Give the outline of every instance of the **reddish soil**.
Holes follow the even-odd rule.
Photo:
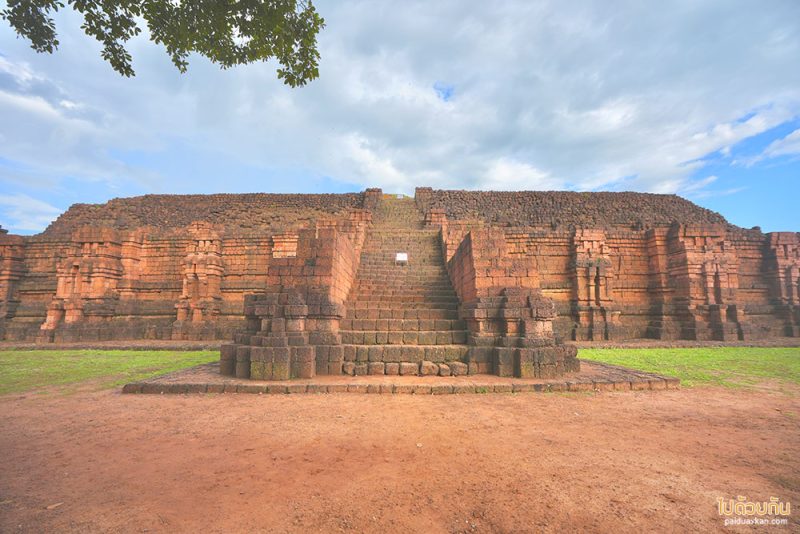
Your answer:
[[[670,391],[585,394],[509,394],[429,396],[340,394],[320,395],[122,395],[116,392],[11,396],[0,398],[0,531],[223,532],[261,531],[504,532],[584,530],[601,532],[652,529],[660,531],[717,530],[723,526],[716,510],[716,498],[741,496],[760,501],[776,496],[800,507],[800,388],[786,393],[699,388]],[[800,529],[797,511],[784,531]]]

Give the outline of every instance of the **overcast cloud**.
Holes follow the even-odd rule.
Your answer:
[[[178,74],[161,48],[141,37],[131,44],[137,78],[123,80],[99,58],[99,47],[79,30],[75,16],[59,15],[60,49],[54,56],[36,55],[0,21],[0,188],[0,209],[23,193],[30,212],[3,211],[2,225],[21,230],[41,229],[66,203],[47,195],[60,190],[70,201],[83,195],[95,198],[147,192],[308,191],[382,187],[385,191],[413,193],[414,186],[481,189],[637,190],[702,196],[736,193],[703,168],[709,155],[733,159],[731,146],[800,118],[800,1],[754,1],[586,2],[519,2],[325,1],[317,4],[328,24],[321,36],[321,77],[303,89],[291,90],[275,79],[275,64],[262,64],[222,71],[199,58],[192,59],[187,76]],[[777,140],[749,163],[800,154],[799,129]]]

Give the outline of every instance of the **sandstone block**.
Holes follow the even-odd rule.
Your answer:
[[[468,365],[462,362],[454,361],[452,362],[448,362],[447,364],[450,369],[452,375],[457,376],[468,375]]]
[[[411,375],[417,375],[419,371],[419,365],[414,363],[408,362],[401,362],[399,365],[399,371],[400,375],[406,376]]]
[[[437,364],[430,361],[422,361],[420,364],[419,374],[423,376],[430,376],[438,374],[439,368]]]
[[[383,351],[384,353],[383,347],[379,346],[373,346],[368,349],[368,362],[379,362],[383,361]]]
[[[328,354],[328,362],[340,362],[344,360],[344,347],[337,345],[335,346],[330,346]]]

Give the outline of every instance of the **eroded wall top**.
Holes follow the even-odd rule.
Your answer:
[[[670,225],[674,222],[696,225],[720,225],[732,226],[720,214],[701,207],[676,195],[671,195],[625,192],[582,192],[548,191],[495,192],[452,190],[439,190],[417,188],[417,202],[423,210],[444,209],[448,219],[477,220],[499,225],[520,226],[559,226],[593,228],[631,228],[642,229]]]
[[[167,230],[185,227],[196,221],[207,222],[224,228],[232,234],[255,231],[274,232],[306,225],[318,219],[340,216],[352,208],[361,208],[364,204],[365,193],[329,194],[276,194],[254,193],[248,194],[177,195],[148,195],[136,197],[115,199],[103,204],[75,204],[48,226],[42,235],[53,237],[68,236],[76,229],[82,226],[107,227],[123,230],[130,230],[141,227],[150,227]]]

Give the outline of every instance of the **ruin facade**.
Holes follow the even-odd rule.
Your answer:
[[[58,342],[137,339],[236,340],[222,349],[222,371],[257,378],[284,378],[331,374],[450,374],[490,372],[518,376],[553,376],[576,368],[574,349],[561,340],[744,340],[800,335],[800,233],[738,228],[719,215],[676,196],[635,193],[519,192],[444,191],[418,187],[414,199],[389,197],[376,188],[353,194],[309,195],[155,195],[113,200],[103,205],[75,205],[35,237],[0,234],[0,338],[10,341]],[[408,265],[395,265],[395,252],[408,252]]]

